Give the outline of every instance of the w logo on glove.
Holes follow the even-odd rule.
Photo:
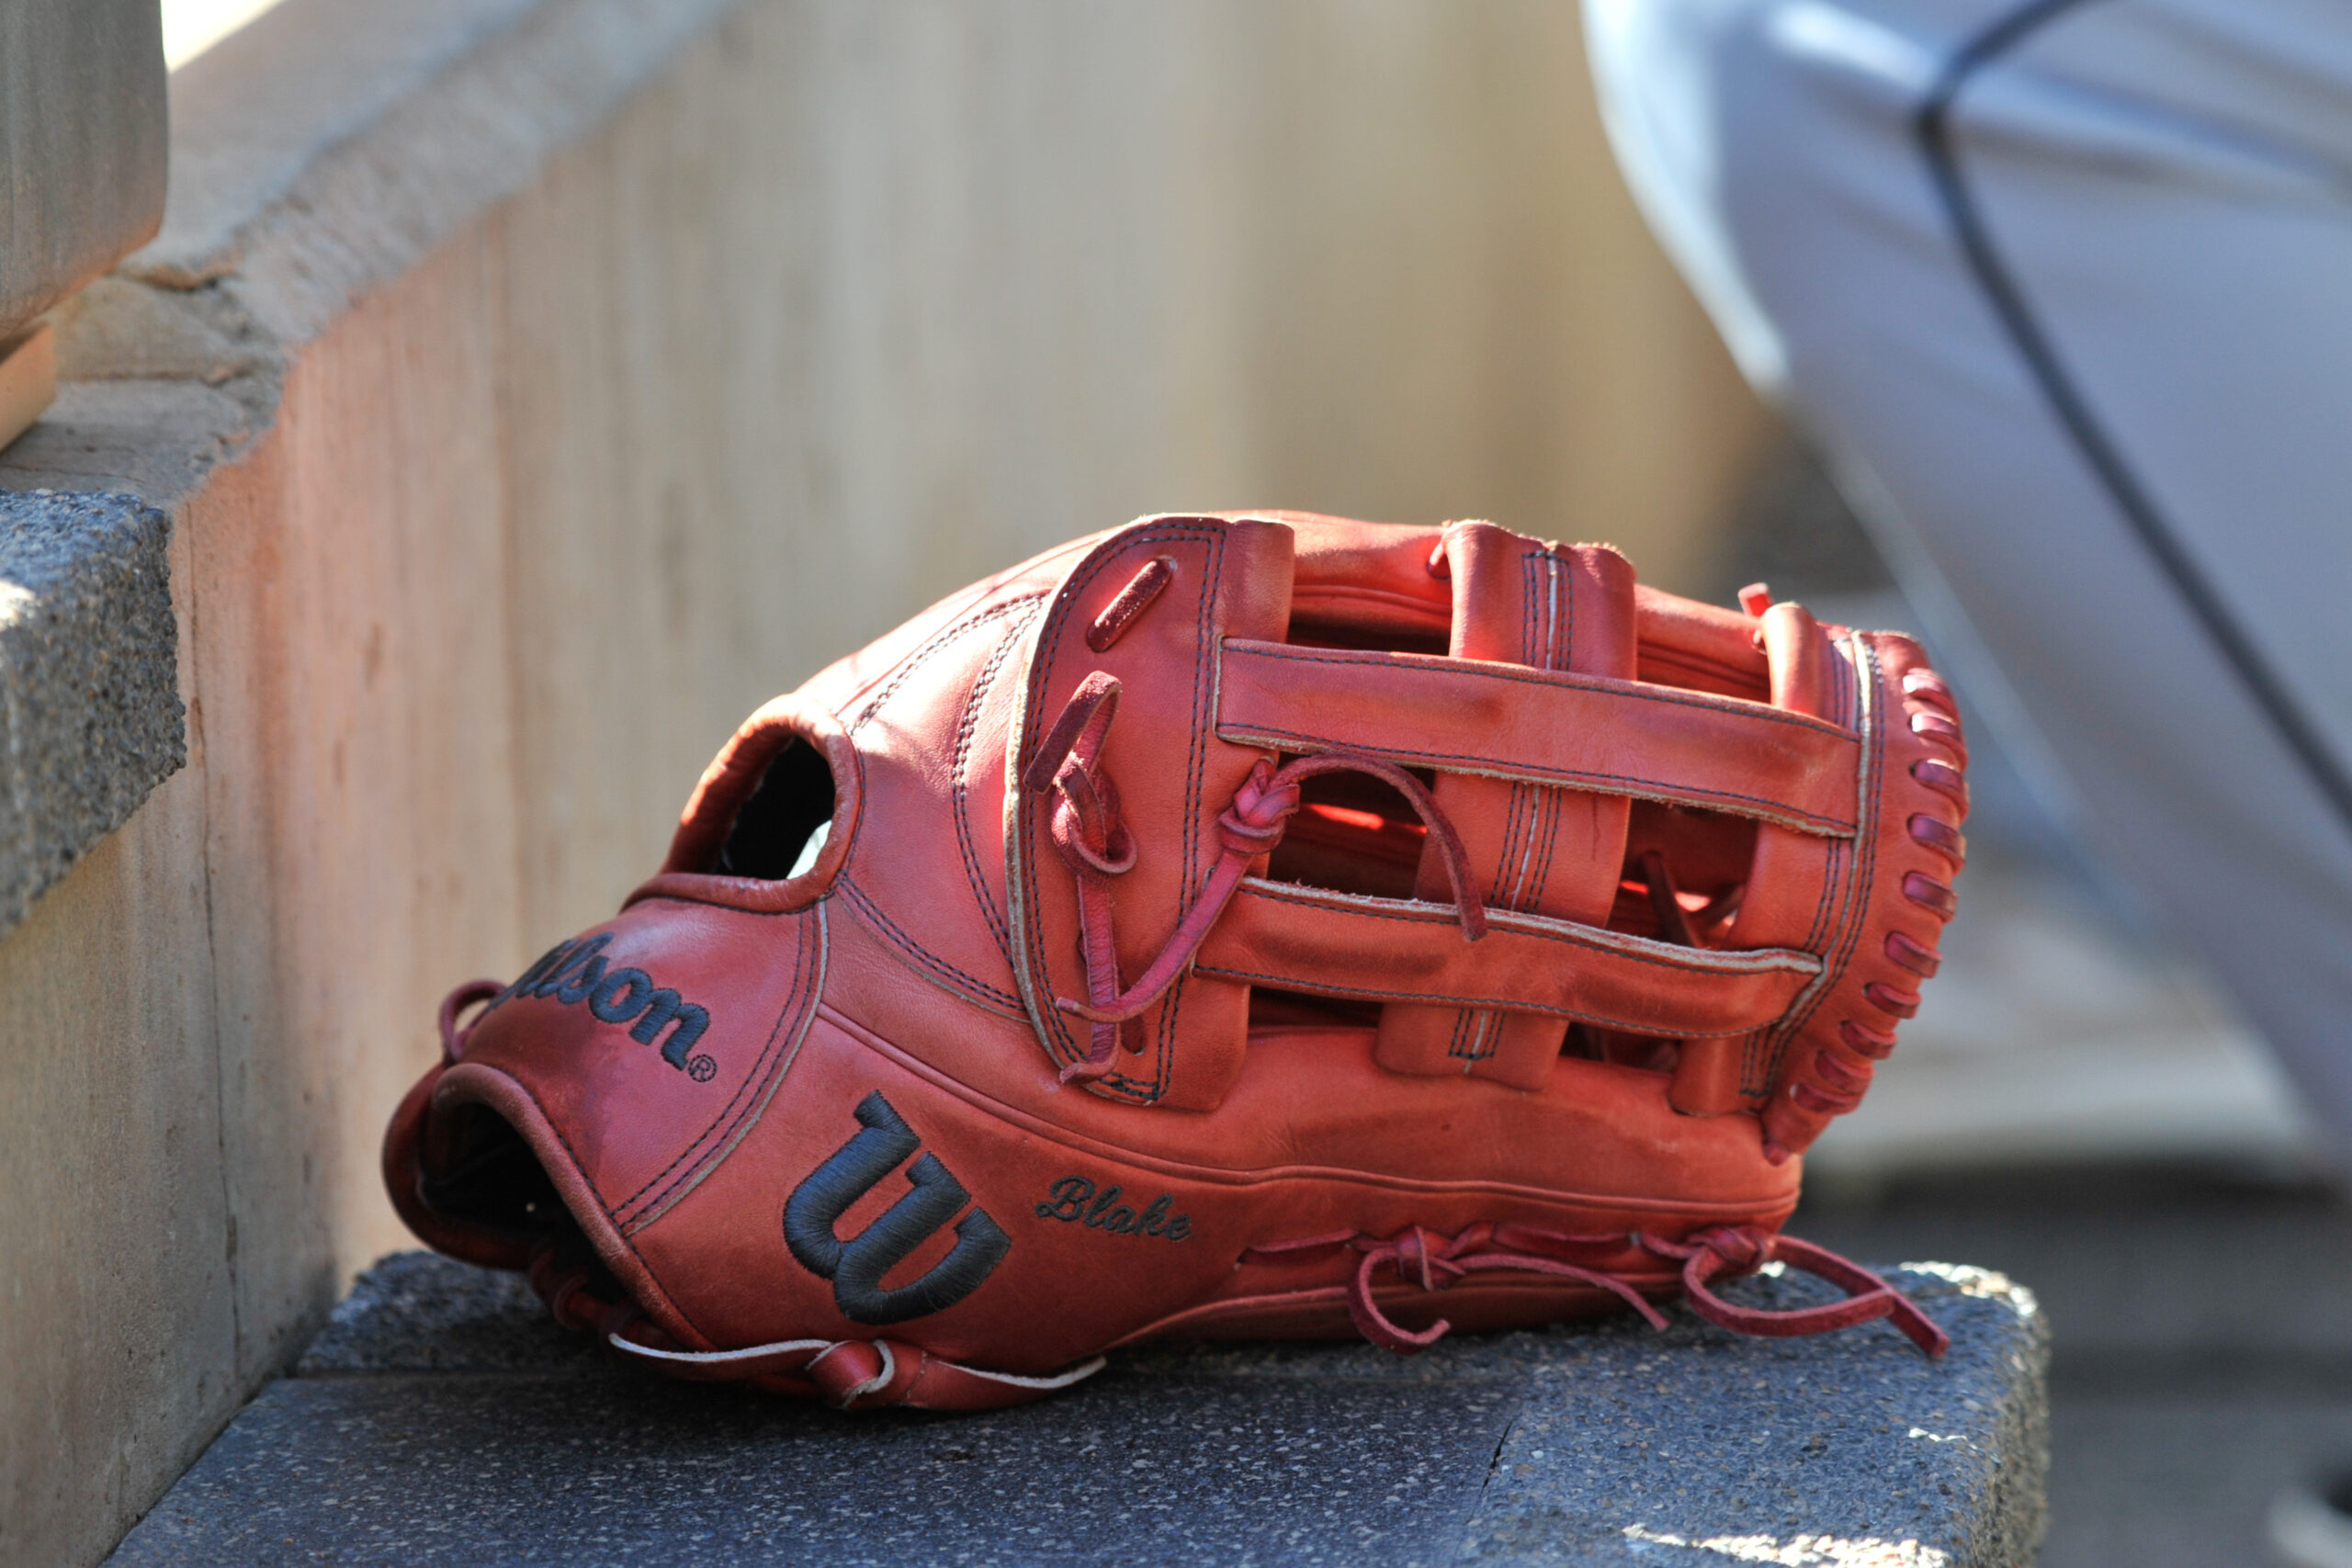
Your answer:
[[[954,1229],[959,1240],[947,1257],[910,1284],[885,1290],[881,1279],[963,1209],[970,1195],[933,1155],[925,1154],[904,1172],[912,1189],[856,1237],[843,1243],[833,1230],[842,1213],[921,1148],[921,1141],[877,1089],[858,1104],[854,1113],[863,1129],[800,1183],[787,1201],[782,1224],[791,1255],[812,1272],[831,1281],[836,1303],[846,1318],[867,1325],[894,1324],[942,1311],[971,1294],[1010,1251],[1010,1238],[985,1211],[974,1207]]]

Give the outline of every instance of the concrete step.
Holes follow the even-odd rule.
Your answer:
[[[2319,1187],[2289,1186],[2212,1169],[2095,1167],[2049,1168],[1894,1182],[1863,1205],[1809,1200],[1790,1228],[1850,1256],[1968,1256],[2032,1282],[2052,1332],[2051,1528],[2041,1568],[2205,1568],[2270,1562],[2265,1517],[2282,1488],[2352,1469],[2352,1318],[2340,1305],[2352,1292],[2352,1201]]]
[[[1895,1279],[1953,1337],[1946,1359],[1931,1364],[1884,1324],[1800,1341],[1738,1338],[1677,1311],[1664,1335],[1629,1320],[1448,1340],[1410,1360],[1363,1345],[1167,1347],[1122,1353],[1091,1382],[1039,1404],[977,1416],[848,1415],[749,1392],[670,1382],[612,1361],[554,1325],[520,1280],[408,1252],[369,1269],[294,1372],[266,1390],[119,1547],[118,1568],[197,1563],[727,1564],[1298,1563],[1812,1564],[1886,1568],[2008,1568],[2031,1562],[2041,1531],[2047,1335],[2030,1293],[1980,1270],[1917,1264]],[[1751,1304],[1786,1306],[1827,1296],[1817,1282],[1790,1274],[1728,1287]]]

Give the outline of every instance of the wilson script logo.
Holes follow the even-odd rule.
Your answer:
[[[709,1013],[701,1006],[684,1000],[677,990],[658,986],[644,970],[632,967],[610,969],[602,951],[613,941],[606,932],[584,941],[565,942],[545,954],[492,1002],[492,1009],[519,995],[551,999],[567,1006],[584,1002],[596,1020],[611,1025],[630,1024],[630,1039],[651,1046],[666,1027],[672,1032],[659,1052],[662,1060],[699,1083],[715,1077],[718,1066],[711,1055],[689,1054],[710,1024]]]
[[[938,1312],[969,1296],[1001,1262],[1011,1248],[1011,1239],[986,1212],[975,1206],[954,1228],[958,1242],[944,1258],[910,1283],[886,1290],[880,1280],[965,1208],[970,1195],[933,1155],[926,1153],[903,1173],[911,1189],[856,1236],[844,1242],[836,1235],[835,1224],[851,1206],[916,1153],[922,1142],[878,1090],[868,1094],[853,1112],[862,1130],[800,1183],[788,1199],[782,1224],[791,1255],[813,1273],[831,1281],[839,1310],[852,1322],[886,1325]]]

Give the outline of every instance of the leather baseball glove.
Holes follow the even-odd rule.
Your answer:
[[[1736,613],[1645,590],[1611,548],[1552,545],[1476,521],[1431,530],[1278,513],[1157,517],[1065,547],[952,597],[754,715],[702,777],[663,865],[610,920],[552,950],[512,983],[464,986],[443,1007],[444,1057],[399,1107],[384,1153],[392,1200],[419,1237],[455,1257],[529,1272],[562,1320],[684,1377],[739,1379],[850,1406],[984,1407],[1028,1399],[1086,1376],[1107,1348],[1155,1337],[1363,1337],[1408,1352],[1442,1335],[1685,1301],[1728,1328],[1792,1335],[1884,1316],[1933,1355],[1943,1336],[1880,1279],[1777,1232],[1797,1200],[1802,1149],[1861,1096],[1930,975],[1964,849],[1964,748],[1950,693],[1905,637],[1833,627],[1752,589]],[[1776,1258],[1829,1278],[1849,1294],[1800,1313],[1741,1308],[1710,1284]]]

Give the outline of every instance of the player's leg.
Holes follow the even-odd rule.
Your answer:
[[[1750,374],[1819,438],[1954,661],[1990,656],[2070,784],[2080,824],[2211,960],[2329,1122],[2341,1152],[2352,1144],[2352,14],[2331,0],[1587,0],[1592,52],[1613,140],[1645,208]]]

